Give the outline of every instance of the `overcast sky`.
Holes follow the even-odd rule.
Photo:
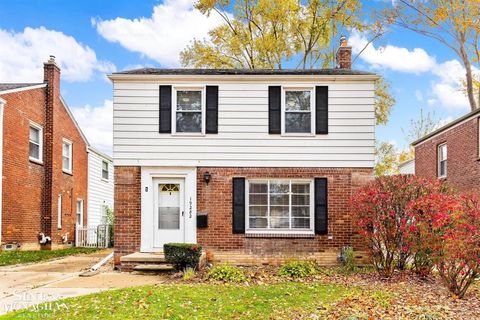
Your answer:
[[[111,72],[145,66],[154,67],[179,67],[179,52],[194,38],[204,38],[209,30],[222,21],[216,16],[205,17],[192,8],[193,0],[138,1],[124,0],[90,0],[74,1],[48,0],[38,1],[16,0],[0,0],[0,82],[35,82],[43,80],[43,64],[51,53],[56,56],[62,70],[62,94],[92,145],[107,153],[112,154],[112,87],[105,75]],[[449,121],[469,111],[468,102],[459,89],[464,71],[456,57],[449,51],[432,40],[401,29],[392,29],[385,37],[367,48],[355,63],[354,68],[376,72],[385,76],[391,84],[393,93],[397,101],[388,125],[377,127],[377,139],[394,142],[400,150],[407,145],[400,128],[408,129],[411,118],[417,118],[422,107],[425,111],[434,111],[440,120]],[[367,43],[365,37],[356,31],[347,35],[355,53]],[[368,7],[384,5],[383,1],[361,1]]]

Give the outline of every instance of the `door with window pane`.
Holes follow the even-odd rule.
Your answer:
[[[155,211],[153,215],[154,239],[154,247],[163,248],[164,243],[175,242],[184,242],[184,181],[181,179],[167,179],[169,180],[159,179],[155,181]]]

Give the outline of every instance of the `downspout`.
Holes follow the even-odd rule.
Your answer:
[[[2,200],[3,196],[2,190],[3,184],[3,122],[4,106],[6,105],[6,101],[4,99],[0,98],[0,246],[2,243],[2,210],[3,204]]]

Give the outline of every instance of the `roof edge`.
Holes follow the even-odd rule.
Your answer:
[[[87,147],[87,149],[90,145],[90,144],[87,139],[78,123],[75,118],[73,114],[65,101],[61,95],[60,97],[60,101],[61,99],[62,104],[66,110],[68,114],[74,123],[79,132]]]
[[[34,84],[22,87],[12,89],[8,89],[3,91],[0,90],[0,95],[12,93],[23,91],[36,89],[46,87],[47,85],[47,83],[42,83],[38,84]]]
[[[463,116],[460,117],[434,131],[419,139],[411,143],[412,146],[416,146],[421,143],[439,134],[452,127],[465,121],[470,119],[472,117],[476,116],[477,114],[480,115],[480,108],[479,108],[468,113]]]
[[[101,151],[94,147],[90,146],[89,145],[88,150],[93,152],[94,153],[95,153],[103,158],[107,159],[108,161],[113,162],[113,158],[105,153]]]

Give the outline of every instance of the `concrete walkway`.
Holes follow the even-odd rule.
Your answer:
[[[162,277],[149,275],[139,275],[115,272],[110,268],[103,268],[99,274],[91,277],[79,277],[80,274],[88,269],[107,255],[110,251],[101,251],[88,255],[72,256],[52,261],[21,266],[0,267],[0,314],[23,308],[30,308],[37,304],[55,300],[98,292],[106,290],[141,285],[162,283]],[[51,307],[63,307],[57,305],[53,302]]]

